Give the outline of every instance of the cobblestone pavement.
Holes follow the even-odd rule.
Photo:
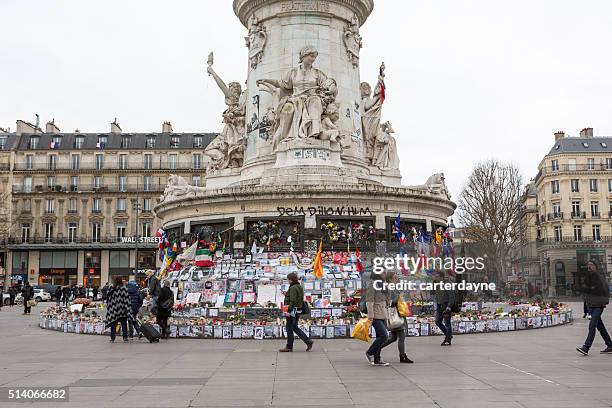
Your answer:
[[[408,354],[416,364],[400,364],[394,346],[385,349],[383,358],[392,363],[390,367],[370,367],[364,357],[365,343],[354,340],[317,340],[311,353],[304,353],[300,343],[294,353],[277,353],[283,341],[173,339],[156,344],[140,341],[110,344],[105,336],[67,334],[38,328],[37,306],[30,317],[21,315],[21,308],[3,308],[0,312],[0,387],[34,387],[69,386],[70,401],[66,403],[0,403],[0,407],[46,406],[51,407],[220,407],[224,406],[275,407],[329,406],[340,407],[425,407],[516,408],[612,407],[612,356],[598,354],[604,346],[599,334],[589,357],[580,357],[573,349],[584,341],[588,322],[577,313],[575,322],[568,326],[515,332],[456,336],[452,347],[440,347],[440,337],[412,338],[407,339]],[[612,310],[607,310],[605,316],[607,326],[612,330]],[[581,312],[582,304],[576,304],[574,310]]]

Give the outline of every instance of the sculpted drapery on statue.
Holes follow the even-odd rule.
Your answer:
[[[391,134],[395,132],[388,121],[380,125],[380,131],[379,131],[375,141],[372,165],[377,167],[382,170],[391,170],[399,168],[399,161],[395,139]]]
[[[371,163],[373,158],[375,142],[377,136],[380,131],[380,126],[382,107],[381,91],[380,84],[376,85],[373,95],[372,94],[371,86],[366,82],[362,82],[360,87],[361,89],[361,109],[362,131],[365,148],[365,152],[366,160]]]
[[[224,95],[227,108],[223,113],[223,119],[224,127],[221,133],[207,148],[205,152],[211,159],[211,163],[209,167],[214,170],[218,170],[230,167],[241,167],[243,162],[245,138],[246,92],[242,90],[241,85],[237,82],[232,82],[227,85],[217,74],[212,67],[212,52],[209,58],[207,70],[208,74],[212,76]]]
[[[312,67],[318,55],[317,50],[311,46],[306,46],[299,51],[299,66],[286,71],[279,80],[269,79],[261,79],[257,81],[257,85],[266,88],[274,87],[279,89],[279,102],[274,114],[275,120],[272,142],[273,150],[283,141],[297,139],[320,138],[325,128],[322,123],[323,116],[329,104],[334,102],[337,94],[337,88],[335,80],[329,77],[319,69]]]

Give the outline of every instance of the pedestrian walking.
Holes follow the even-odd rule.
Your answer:
[[[584,301],[583,302],[583,319],[587,319],[586,318],[590,319],[590,315],[586,300]]]
[[[69,286],[64,286],[62,289],[62,299],[64,307],[67,307],[69,303],[71,295],[71,290]]]
[[[55,296],[57,306],[59,306],[61,304],[62,296],[62,287],[58,285],[54,293],[54,298]]]
[[[405,350],[405,343],[407,324],[405,317],[400,316],[403,323],[400,327],[390,329],[390,334],[388,339],[382,344],[381,349],[386,347],[396,341],[397,341],[397,345],[399,354],[400,363],[413,363],[413,361],[407,357]],[[401,295],[400,291],[395,290],[395,291],[390,292],[391,303],[391,307],[397,310],[397,305]],[[398,281],[397,275],[393,273],[391,280],[393,283]],[[399,317],[399,311],[398,314]]]
[[[105,282],[107,283],[102,287],[101,292],[101,298],[104,303],[107,299],[108,292],[110,288],[109,282]]]
[[[604,310],[609,303],[610,291],[607,281],[603,275],[598,270],[597,266],[592,260],[587,263],[587,273],[583,278],[581,284],[581,289],[591,317],[589,324],[588,334],[583,346],[575,348],[580,354],[587,356],[595,338],[596,332],[598,330],[607,347],[600,353],[608,354],[612,353],[612,340],[603,322],[602,317]]]
[[[163,338],[169,338],[168,319],[171,315],[171,311],[174,303],[174,294],[170,288],[170,280],[165,280],[157,298],[157,302],[153,309],[155,312],[157,322],[161,329],[161,334]]]
[[[98,293],[99,291],[98,286],[94,286],[92,289],[92,294],[93,298],[92,300],[96,301],[98,297]]]
[[[71,294],[72,300],[73,300],[77,299],[79,294],[79,290],[76,284],[73,284],[71,290]]]
[[[24,309],[24,315],[29,315],[31,312],[31,306],[30,302],[33,298],[34,296],[34,292],[33,287],[28,283],[30,282],[26,280],[24,284],[24,285],[22,293]]]
[[[287,278],[290,284],[289,288],[285,294],[284,305],[287,306],[286,324],[287,340],[286,347],[279,350],[279,352],[293,352],[294,336],[294,332],[307,345],[306,351],[310,351],[314,343],[298,326],[299,317],[302,313],[304,305],[304,292],[303,288],[299,282],[298,275],[294,272],[287,274]]]
[[[131,306],[129,296],[126,288],[123,284],[122,280],[119,276],[115,281],[115,284],[109,289],[106,306],[107,307],[106,318],[106,323],[108,327],[110,324],[110,341],[115,342],[116,334],[117,325],[121,324],[121,331],[124,342],[128,342],[127,320],[131,311]]]
[[[4,285],[0,285],[0,310],[1,310],[4,303]]]
[[[9,295],[10,305],[12,308],[15,304],[15,300],[17,293],[17,291],[14,285],[12,285],[9,289],[8,291]]]
[[[453,338],[451,321],[452,311],[452,307],[455,301],[455,291],[439,289],[435,291],[436,312],[435,319],[436,326],[441,330],[445,337],[440,346],[448,346],[452,345],[452,336]],[[444,277],[443,272],[441,272],[442,276],[433,280],[436,282],[440,282],[444,281]]]
[[[386,325],[386,321],[388,317],[387,308],[389,305],[390,296],[388,291],[382,287],[381,283],[386,281],[387,277],[387,273],[376,273],[372,272],[366,290],[366,299],[367,317],[375,331],[376,337],[365,354],[368,361],[371,365],[378,366],[387,366],[390,364],[382,360],[381,355],[382,346],[388,339],[388,333]]]
[[[134,280],[129,280],[127,287],[127,291],[130,299],[131,311],[131,315],[128,321],[128,325],[129,337],[132,338],[134,337],[134,331],[135,327],[134,322],[136,320],[139,310],[143,303],[143,299],[140,293],[140,289],[137,284]]]
[[[158,298],[160,294],[162,288],[159,279],[155,275],[154,271],[148,269],[147,274],[147,281],[146,279],[147,285],[148,295],[150,296],[151,302],[151,309],[155,309]]]

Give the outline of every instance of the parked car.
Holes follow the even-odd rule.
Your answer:
[[[55,300],[55,292],[57,288],[60,285],[56,285],[47,283],[46,284],[38,285],[33,285],[34,290],[41,289],[47,292],[51,295],[51,300]]]
[[[52,298],[50,293],[46,291],[41,288],[35,288],[34,291],[34,296],[33,298],[38,302],[47,301],[51,301]]]
[[[3,300],[3,305],[7,306],[10,305],[10,298],[9,294],[5,292],[4,294],[3,292],[3,297],[2,302]],[[23,298],[21,294],[22,293],[18,293],[15,298],[15,302],[14,303],[15,305],[20,304],[23,302]]]

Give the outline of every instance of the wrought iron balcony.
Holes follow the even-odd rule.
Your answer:
[[[140,184],[106,184],[102,185],[84,184],[80,184],[75,186],[65,186],[57,185],[50,187],[39,185],[34,186],[14,185],[12,189],[13,193],[72,193],[76,192],[103,193],[108,192],[115,193],[119,192],[132,193],[137,192],[141,193],[145,192],[158,193],[164,191],[166,185],[162,184],[150,184],[146,185]]]

